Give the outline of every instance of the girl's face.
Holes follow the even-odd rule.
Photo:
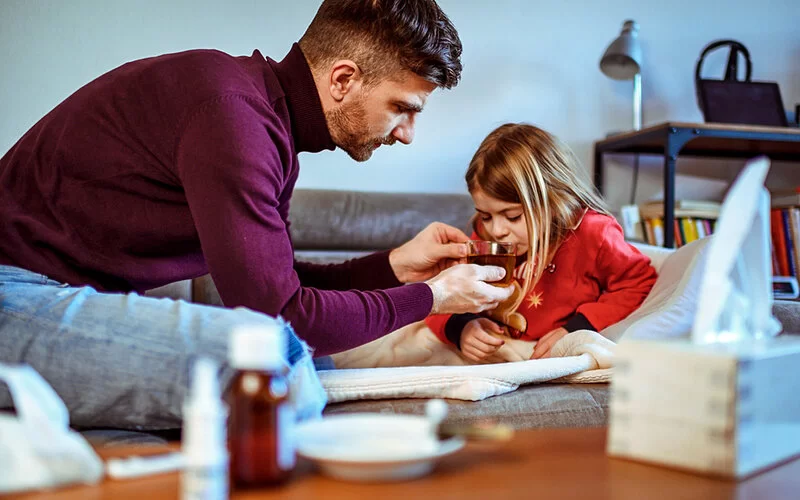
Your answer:
[[[518,256],[528,251],[528,232],[522,204],[505,202],[484,193],[481,189],[477,188],[471,194],[478,217],[491,239],[500,242],[507,242],[516,243]]]

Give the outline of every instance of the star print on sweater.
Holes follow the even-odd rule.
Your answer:
[[[531,308],[537,308],[543,304],[543,296],[542,292],[538,292],[534,291],[535,292],[530,292],[526,300]]]

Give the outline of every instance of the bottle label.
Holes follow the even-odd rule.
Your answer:
[[[278,424],[277,447],[277,461],[278,467],[284,470],[290,470],[294,468],[296,460],[296,449],[294,439],[295,414],[292,405],[287,402],[279,406],[277,413]]]

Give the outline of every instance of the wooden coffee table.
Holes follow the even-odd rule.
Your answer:
[[[606,428],[585,429],[551,429],[518,431],[512,442],[492,445],[470,443],[465,449],[443,459],[432,475],[411,482],[371,484],[341,482],[316,474],[310,464],[301,462],[295,480],[277,489],[232,493],[233,499],[317,499],[362,498],[366,499],[475,498],[498,500],[509,498],[643,499],[716,499],[741,498],[764,499],[800,498],[800,458],[740,482],[711,478],[669,469],[606,457],[605,450]],[[20,495],[27,500],[179,499],[179,478],[177,472],[146,478],[122,481],[107,480],[96,486],[66,488],[55,492]],[[166,447],[121,447],[98,450],[104,458],[168,451]]]

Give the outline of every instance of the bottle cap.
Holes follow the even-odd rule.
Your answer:
[[[233,368],[243,370],[275,370],[283,368],[287,363],[287,347],[286,336],[282,325],[276,319],[271,322],[262,324],[237,326],[231,333],[230,338],[229,361]]]

